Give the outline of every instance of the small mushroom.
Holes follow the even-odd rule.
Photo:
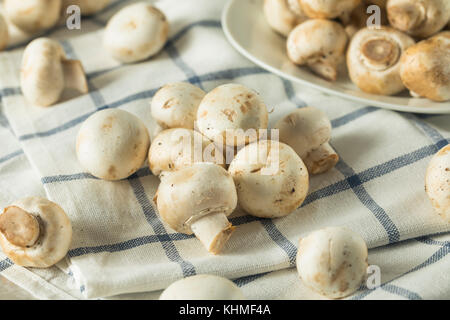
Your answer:
[[[224,168],[212,163],[198,163],[174,172],[165,172],[161,177],[161,181],[154,199],[161,217],[171,228],[178,232],[195,235],[202,243],[208,251],[214,254],[218,254],[229,239],[235,228],[231,224],[227,218],[237,206],[237,198],[236,189],[232,178]]]
[[[248,88],[239,84],[225,84],[214,89],[205,96],[200,105],[197,112],[197,122],[198,130],[204,135],[219,145],[226,145],[232,147],[239,147],[257,140],[261,131],[267,129],[268,123],[268,112],[266,107],[259,94]]]
[[[76,150],[79,162],[89,173],[101,179],[111,181],[124,179],[130,176],[134,173],[142,166],[146,159],[150,144],[150,138],[146,127],[142,121],[134,115],[126,111],[118,109],[106,109],[95,113],[88,118],[82,125],[77,136],[76,146]]]
[[[63,0],[63,8],[67,9],[66,8],[72,5],[77,5],[81,10],[82,15],[91,15],[96,13],[104,9],[111,1],[112,0]]]
[[[240,288],[235,285],[232,281],[222,277],[211,275],[203,274],[189,277],[179,280],[173,283],[167,288],[163,292],[158,300],[244,300],[245,298]]]
[[[302,161],[292,148],[285,144],[274,141],[264,140],[249,145],[240,150],[230,164],[229,171],[235,182],[240,206],[248,213],[254,216],[265,218],[275,218],[287,216],[300,207],[307,195],[309,184],[309,177],[307,169]]]
[[[31,197],[18,201],[4,209],[3,213],[0,216],[0,245],[3,251],[15,264],[26,267],[47,268],[57,263],[66,256],[69,249],[72,237],[72,229],[70,220],[62,208],[56,204],[46,199],[35,197]]]
[[[123,63],[131,63],[144,60],[158,53],[164,46],[168,38],[169,26],[166,16],[158,9],[150,4],[143,2],[138,2],[125,7],[118,12],[109,20],[104,33],[104,44],[106,48],[115,59]]]
[[[410,90],[413,96],[418,96],[425,97],[432,100],[440,102],[450,100],[450,31],[444,31],[427,40],[424,40],[406,50],[401,59],[401,64],[400,73],[401,79],[406,87]]]
[[[361,0],[323,0],[319,1],[315,0],[298,0],[302,9],[308,17],[315,19],[332,19],[343,16],[348,15],[361,3]]]
[[[330,227],[313,232],[299,241],[297,257],[297,271],[302,281],[306,286],[324,296],[335,299],[342,298],[352,294],[357,291],[366,278],[368,263],[368,250],[365,241],[357,234],[347,228],[339,227]]]
[[[290,34],[287,41],[287,48],[288,56],[292,62],[298,65],[307,65],[313,72],[330,81],[335,81],[337,78],[339,65],[344,62],[345,52],[347,45],[348,37],[344,28],[338,23],[333,21],[321,19],[311,19],[297,26]]]
[[[316,108],[311,107],[307,107],[296,110],[280,120],[276,123],[274,129],[279,129],[279,137],[280,141],[292,147],[304,162],[310,174],[314,175],[322,173],[327,171],[334,167],[340,158],[330,145],[329,142],[331,138],[331,123],[324,112]]]
[[[388,19],[393,27],[409,34],[414,37],[423,38],[427,38],[435,34],[444,28],[450,19],[450,1],[446,0],[388,0],[387,7]]]
[[[382,27],[380,28],[367,28],[361,29],[352,39],[347,54],[347,64],[350,77],[354,84],[359,87],[362,91],[373,94],[382,95],[394,95],[406,89],[400,77],[400,58],[405,51],[415,43],[413,39],[404,33],[388,27]]]
[[[7,46],[9,41],[9,35],[8,26],[3,16],[0,13],[0,51],[4,50]]]
[[[425,189],[434,209],[446,222],[450,223],[450,145],[446,145],[432,158],[427,169],[426,176]]]
[[[213,143],[208,139],[199,133],[190,129],[178,128],[161,131],[153,141],[150,149],[148,158],[150,168],[153,174],[157,176],[166,171],[173,171],[190,166],[195,163],[202,162],[211,162],[223,166],[226,164],[222,153],[218,151]]]
[[[61,0],[5,0],[3,2],[4,12],[8,19],[15,25],[22,30],[28,33],[34,33],[48,29],[54,26],[58,21],[60,17],[61,5]]]
[[[282,35],[287,37],[292,30],[300,23],[308,19],[304,14],[301,9],[298,5],[297,0],[265,0],[264,5],[264,13],[267,21],[270,27]]]
[[[59,101],[62,93],[65,88],[71,88],[77,90],[83,94],[88,92],[88,87],[83,66],[79,60],[71,60],[67,59],[61,45],[56,41],[46,38],[38,38],[30,43],[26,48],[23,55],[21,73],[21,86],[22,92],[28,101],[34,105],[45,107],[52,105]]]
[[[183,82],[177,82],[165,85],[156,93],[152,99],[151,106],[151,113],[153,117],[162,128],[181,128],[194,129],[195,122],[199,105],[206,94],[203,90],[189,83]]]

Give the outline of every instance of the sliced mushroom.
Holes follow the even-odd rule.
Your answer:
[[[297,0],[265,0],[264,5],[264,13],[267,21],[271,28],[279,33],[284,36],[288,36],[292,29],[300,23],[308,19],[304,14],[301,9],[298,5]]]
[[[83,67],[80,61],[67,59],[61,45],[56,41],[46,38],[39,38],[31,42],[26,48],[23,55],[21,73],[21,86],[22,92],[28,101],[34,105],[46,107],[54,104],[59,101],[64,88],[71,88],[77,90],[83,94],[88,92],[88,87]]]
[[[67,9],[66,8],[72,5],[76,5],[80,7],[82,15],[91,15],[96,13],[104,9],[111,1],[112,0],[63,0],[63,8]]]
[[[230,164],[229,171],[235,182],[240,206],[248,213],[254,216],[265,218],[275,218],[287,216],[300,207],[307,195],[309,184],[309,177],[307,169],[302,161],[292,148],[285,144],[274,141],[264,140],[249,145],[240,150]]]
[[[445,31],[427,40],[422,41],[406,50],[402,57],[401,61],[400,76],[404,84],[411,92],[413,96],[418,96],[425,97],[432,100],[440,102],[450,100],[450,31]]]
[[[298,65],[306,65],[314,72],[320,76],[330,81],[335,81],[337,78],[339,65],[344,62],[345,52],[347,45],[348,37],[344,28],[337,22],[321,19],[311,19],[297,26],[290,34],[287,41],[287,48],[288,56],[292,62]]]
[[[204,274],[202,275],[197,275],[185,278],[172,283],[169,287],[164,290],[159,299],[160,300],[244,300],[245,298],[240,288],[236,286],[233,282],[225,278],[217,276]]]
[[[447,145],[440,150],[431,160],[427,169],[426,176],[425,189],[434,209],[446,222],[450,223],[450,145]]]
[[[379,28],[365,28],[359,31],[352,39],[347,54],[347,64],[351,80],[363,91],[368,93],[380,95],[393,95],[403,91],[405,87],[400,77],[400,59],[403,53],[416,42],[413,39],[404,33],[388,27],[383,27]]]
[[[7,47],[9,40],[9,35],[8,26],[3,16],[0,13],[0,51],[1,51]]]
[[[106,109],[95,113],[88,118],[82,125],[77,136],[76,146],[76,150],[79,162],[89,173],[101,179],[111,181],[124,179],[132,175],[142,166],[146,159],[150,144],[150,138],[145,124],[137,117],[129,112],[118,109]]]
[[[323,0],[319,1],[315,0],[298,0],[302,9],[308,17],[315,19],[332,19],[343,16],[348,15],[361,3],[361,0]]]
[[[236,189],[232,178],[223,167],[210,163],[197,163],[189,167],[171,172],[165,172],[161,177],[161,181],[154,199],[161,217],[171,228],[178,232],[195,235],[202,243],[208,251],[214,254],[218,254],[229,239],[235,228],[231,224],[227,218],[237,206],[237,198]]]
[[[5,0],[3,3],[5,14],[10,21],[19,28],[28,33],[34,33],[48,29],[54,26],[59,20],[61,8],[61,0],[44,0],[46,1],[38,0]]]
[[[150,4],[143,2],[139,2],[130,5],[122,9],[118,12],[109,20],[104,33],[104,44],[106,48],[115,59],[124,63],[131,63],[144,60],[158,53],[164,46],[168,38],[169,24],[165,15],[158,9]]]
[[[151,106],[151,112],[153,117],[162,128],[181,128],[194,129],[197,112],[199,106],[206,93],[201,89],[189,83],[183,82],[177,82],[165,85],[156,93],[152,99]]]
[[[393,27],[409,34],[412,36],[422,38],[426,38],[435,34],[444,28],[450,19],[450,1],[446,0],[389,0],[387,4],[388,19]]]
[[[332,227],[315,231],[299,241],[297,257],[297,269],[302,282],[308,287],[321,294],[330,298],[336,299],[345,297],[357,291],[365,279],[368,265],[368,250],[365,241],[357,234],[347,228],[337,227]]]
[[[70,220],[62,208],[55,203],[43,198],[32,197],[30,198],[22,199],[7,207],[0,216],[0,245],[3,251],[15,264],[26,267],[47,268],[57,263],[66,256],[69,249],[72,237],[72,229]]]

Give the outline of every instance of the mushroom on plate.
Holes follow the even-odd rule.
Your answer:
[[[322,173],[327,171],[334,167],[339,160],[339,156],[329,144],[331,137],[331,123],[324,112],[316,108],[309,107],[298,109],[281,119],[276,123],[274,128],[278,129],[280,141],[292,147],[304,162],[307,168],[309,173],[313,175]]]
[[[66,8],[71,5],[77,5],[81,10],[82,15],[91,15],[100,11],[104,9],[111,1],[112,0],[63,0],[63,8]]]
[[[146,159],[150,144],[150,138],[145,124],[137,117],[129,112],[118,109],[107,109],[97,112],[90,116],[82,125],[78,133],[76,143],[76,151],[79,162],[89,173],[98,178],[112,181],[124,179],[132,175],[142,166]]]
[[[212,163],[197,163],[173,172],[166,172],[160,177],[161,181],[154,199],[161,218],[175,231],[187,234],[194,234],[202,243],[208,251],[214,254],[218,254],[229,239],[235,228],[231,224],[227,218],[237,206],[237,199],[236,188],[232,178],[224,168]]]
[[[308,19],[304,14],[301,9],[298,5],[297,0],[264,0],[264,13],[267,21],[271,28],[279,33],[284,36],[288,36],[292,29],[300,23]]]
[[[225,278],[212,275],[202,274],[185,278],[172,283],[169,287],[164,290],[159,299],[160,300],[244,300],[245,298],[240,288],[236,286],[233,282]]]
[[[313,0],[296,0],[299,2],[300,6],[307,16],[314,19],[332,19],[345,16],[350,14],[361,2],[361,0],[319,0],[321,1]]]
[[[3,16],[0,13],[0,51],[1,51],[7,47],[9,39],[9,35],[8,26]]]
[[[287,42],[287,51],[289,59],[294,63],[298,65],[307,65],[313,72],[330,81],[336,81],[338,74],[339,65],[345,61],[345,51],[347,46],[348,38],[347,34],[344,28],[338,22],[322,19],[312,19],[304,22],[296,27],[289,35]]]
[[[150,4],[145,2],[139,2],[127,6],[115,14],[108,22],[104,34],[104,45],[113,58],[123,63],[131,63],[144,60],[158,53],[164,46],[168,38],[169,24],[166,17],[163,12]]]
[[[26,267],[47,268],[57,263],[66,256],[70,246],[72,237],[72,230],[71,223],[67,215],[62,208],[55,203],[43,198],[33,197],[20,200],[7,207],[0,216],[0,245],[3,251],[15,264]]]
[[[22,92],[28,101],[34,105],[46,107],[54,104],[59,100],[62,93],[65,88],[71,88],[77,90],[82,93],[88,93],[88,86],[83,67],[80,61],[67,59],[62,46],[57,42],[48,38],[38,38],[30,43],[26,48],[23,55],[21,71],[21,86]]]
[[[406,89],[400,77],[400,59],[403,53],[410,47],[415,44],[414,40],[404,33],[388,27],[382,27],[380,28],[366,28],[362,29],[355,34],[350,43],[347,53],[347,64],[350,77],[353,83],[363,91],[368,93],[380,95],[394,95]]]
[[[299,208],[307,196],[309,185],[309,177],[307,169],[302,161],[292,148],[285,144],[269,140],[263,140],[251,144],[241,149],[231,163],[229,168],[229,172],[233,178],[236,186],[240,206],[248,213],[254,216],[265,218],[275,218],[287,216]]]
[[[368,250],[365,241],[357,234],[347,228],[339,227],[330,227],[313,232],[299,241],[297,257],[297,270],[302,282],[311,289],[327,297],[335,299],[346,297],[357,291],[362,284],[366,277],[368,264]]]

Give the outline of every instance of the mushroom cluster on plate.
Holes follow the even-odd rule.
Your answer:
[[[264,0],[264,12],[267,22],[274,30],[287,38],[287,55],[292,62],[300,66],[306,66],[317,75],[329,81],[335,81],[341,73],[345,72],[346,67],[351,80],[360,90],[371,94],[391,96],[408,89],[413,97],[422,97],[439,102],[450,101],[450,31],[443,31],[450,23],[450,1],[445,0],[315,0]]]

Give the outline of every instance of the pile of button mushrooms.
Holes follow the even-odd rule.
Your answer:
[[[124,110],[110,108],[94,113],[81,124],[74,146],[79,163],[87,172],[102,180],[116,181],[128,178],[145,164],[161,181],[153,200],[161,218],[173,231],[196,236],[207,251],[213,254],[220,254],[236,228],[228,219],[238,206],[251,215],[262,218],[280,218],[298,212],[308,193],[310,176],[326,173],[337,164],[340,158],[331,145],[331,124],[324,111],[311,107],[298,109],[279,120],[275,125],[278,140],[267,134],[269,112],[260,94],[241,84],[224,84],[208,92],[186,82],[165,84],[152,98],[149,111],[161,129],[152,142],[146,125],[136,116]],[[400,0],[387,2],[388,19],[395,28],[370,29],[364,28],[354,34],[348,53],[352,78],[357,81],[366,90],[394,93],[402,89],[404,84],[418,95],[444,98],[449,96],[448,81],[443,85],[428,68],[449,67],[448,58],[449,32],[436,35],[447,22],[445,1],[415,1]],[[299,64],[306,64],[314,71],[328,79],[334,80],[346,49],[350,30],[359,22],[354,13],[361,1],[266,0],[265,11],[269,22],[276,31],[288,36],[288,55]],[[0,245],[3,251],[15,264],[26,267],[47,268],[57,263],[67,255],[72,240],[72,229],[69,217],[60,206],[46,199],[31,197],[10,204],[0,215]],[[299,277],[306,286],[328,298],[343,298],[358,290],[366,277],[368,250],[364,241],[357,233],[342,227],[330,227],[315,231],[300,240],[298,245],[297,266]],[[81,61],[67,59],[62,47],[57,41],[46,38],[38,38],[30,43],[24,51],[21,78],[22,92],[29,103],[40,106],[51,106],[58,102],[64,88],[74,88],[85,94],[89,90]],[[119,63],[134,63],[145,60],[159,52],[167,40],[169,25],[165,15],[148,3],[139,2],[121,9],[107,24],[104,35],[104,46]],[[109,1],[65,1],[5,0],[6,18],[26,32],[37,32],[56,25],[62,7],[73,4],[79,5],[84,15],[92,14],[104,8]],[[160,299],[202,299],[237,300],[246,298],[233,282],[221,277],[210,275],[198,275],[175,282],[162,293]],[[450,223],[450,144],[433,156],[426,174],[426,191],[436,212]],[[0,47],[5,47],[8,38],[7,25],[0,15]],[[435,36],[416,45],[410,36],[425,37]],[[305,38],[314,38],[317,43],[305,47]],[[433,18],[437,11],[441,12],[439,22]],[[411,81],[420,73],[422,82]],[[376,1],[383,6],[387,1]]]
[[[407,89],[413,97],[422,97],[438,102],[450,101],[450,32],[443,29],[450,29],[450,1],[445,0],[264,0],[264,14],[269,25],[278,33],[287,38],[287,55],[294,64],[308,67],[312,72],[329,81],[336,81],[340,75],[344,75],[346,67],[351,80],[362,91],[370,94],[390,96],[398,94]],[[378,6],[379,18],[379,25],[367,24],[374,12],[372,5]]]

